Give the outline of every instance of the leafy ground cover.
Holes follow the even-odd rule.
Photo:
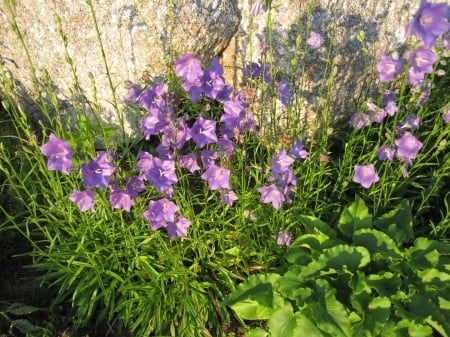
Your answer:
[[[317,336],[449,336],[450,297],[449,192],[450,163],[447,140],[450,128],[449,57],[449,6],[444,3],[432,4],[424,2],[406,30],[409,38],[403,55],[385,55],[373,61],[380,97],[365,97],[345,122],[333,123],[331,101],[323,100],[323,113],[315,125],[305,124],[300,116],[302,78],[281,73],[274,65],[270,48],[262,48],[259,62],[249,64],[243,69],[245,88],[235,91],[225,81],[222,67],[217,59],[207,66],[191,54],[177,55],[171,72],[152,78],[145,76],[137,83],[127,82],[126,108],[141,116],[137,138],[117,137],[115,128],[99,123],[98,105],[77,92],[81,100],[72,102],[77,114],[70,116],[59,108],[58,98],[49,85],[40,87],[35,101],[43,118],[35,126],[19,102],[17,88],[6,72],[2,72],[1,91],[3,132],[0,145],[1,207],[3,260],[8,276],[19,264],[21,273],[36,282],[32,296],[10,296],[0,303],[0,321],[3,335],[58,336],[300,336],[306,333]],[[309,30],[299,46],[306,54],[327,47],[330,52],[329,66],[333,69],[333,40]],[[255,2],[253,16],[270,9],[270,3]],[[1,279],[13,289],[20,276]],[[328,74],[327,82],[326,94],[333,88],[333,77]],[[30,59],[33,79],[39,78]],[[78,89],[74,67],[74,90]],[[70,118],[71,130],[64,128]]]

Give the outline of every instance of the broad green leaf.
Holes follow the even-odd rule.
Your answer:
[[[400,245],[409,241],[414,238],[414,234],[412,226],[412,215],[411,208],[407,200],[402,200],[399,206],[391,211],[374,220],[374,226],[376,227],[388,235],[396,242]]]
[[[397,330],[399,334],[400,332],[400,336],[405,336],[424,337],[428,337],[433,336],[433,331],[431,327],[423,324],[417,323],[414,320],[404,319],[397,323],[396,331]]]
[[[450,286],[450,283],[446,282],[450,282],[450,273],[446,272],[443,272],[434,268],[429,268],[422,271],[417,271],[417,275],[420,277],[423,282],[428,283],[445,283],[449,284]]]
[[[411,298],[410,302],[407,304],[405,313],[408,317],[417,321],[420,318],[424,319],[436,329],[442,331],[441,335],[450,335],[449,316],[445,314],[446,313],[439,308],[439,303],[434,302],[432,297],[429,296],[425,293],[415,293]]]
[[[298,312],[296,313],[297,319],[296,321],[297,323],[298,330],[302,332],[301,336],[316,337],[324,337],[324,336],[316,326],[313,322],[303,315],[302,315]]]
[[[339,219],[338,223],[338,227],[344,235],[350,238],[356,230],[364,228],[371,228],[373,220],[366,205],[362,199],[357,196],[354,202],[343,211]]]
[[[399,260],[403,258],[403,257],[397,246],[393,240],[389,236],[382,232],[375,229],[370,229],[361,229],[354,232],[353,237],[353,241],[355,245],[366,247],[370,252],[374,260],[390,258]]]
[[[296,321],[296,317],[293,312],[292,306],[289,303],[273,313],[272,317],[269,319],[268,324],[271,337],[286,337],[284,336],[300,337],[304,335],[304,332],[298,330],[297,322]]]
[[[336,231],[328,224],[319,219],[312,216],[302,215],[298,217],[298,219],[302,224],[305,228],[305,232],[311,234],[316,234],[320,232],[330,237],[331,238],[335,238],[336,236]]]
[[[316,301],[308,302],[304,312],[308,318],[313,320],[319,330],[326,332],[332,336],[341,337],[349,337],[353,336],[352,329],[352,325],[347,312],[343,304],[338,301],[335,296],[336,289],[332,288],[326,280],[318,279],[316,282],[315,293],[316,297]]]
[[[333,269],[337,271],[349,270],[353,272],[366,265],[370,262],[370,253],[366,248],[358,246],[353,246],[341,244],[325,250],[318,258],[319,259],[313,261],[303,268],[301,272],[300,277],[304,279],[311,277],[323,270]]]
[[[381,296],[390,296],[397,293],[402,284],[402,282],[399,278],[397,274],[394,274],[390,272],[382,272],[378,274],[371,274],[366,277],[366,284],[371,288],[375,289],[377,293]]]
[[[43,310],[43,309],[32,306],[26,305],[19,303],[12,303],[6,310],[6,312],[16,315],[24,315],[31,314],[31,313]]]
[[[16,319],[18,320],[13,320],[10,325],[18,329],[23,333],[25,334],[29,334],[37,332],[41,330],[43,328],[33,325],[29,320],[25,319]]]
[[[309,298],[312,293],[312,289],[306,286],[305,280],[301,279],[299,276],[303,267],[299,266],[292,266],[280,279],[278,285],[277,291],[287,298],[296,301],[299,305]]]
[[[276,310],[284,305],[284,300],[278,293],[274,292],[274,287],[280,276],[280,275],[272,273],[273,274],[259,274],[251,276],[243,283],[238,286],[236,290],[232,292],[222,304],[222,305],[229,306],[236,314],[239,318],[246,320],[258,320],[269,319],[275,310]]]
[[[245,336],[248,337],[269,337],[269,333],[265,330],[259,327],[252,329],[246,332]]]
[[[315,234],[305,234],[300,236],[293,242],[291,244],[287,251],[286,255],[286,259],[289,263],[293,264],[297,264],[304,265],[310,262],[313,256],[322,251],[324,247],[330,241],[329,237],[322,233],[317,233]]]
[[[391,302],[388,297],[374,297],[368,306],[368,313],[374,321],[379,323],[383,323],[389,319],[390,314]]]
[[[422,268],[431,268],[441,266],[450,265],[450,244],[433,240],[423,237],[418,237],[414,242],[414,246],[409,248],[406,253],[411,257],[412,263],[415,267]]]

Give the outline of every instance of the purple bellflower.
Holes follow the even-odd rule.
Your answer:
[[[175,161],[171,160],[163,160],[157,157],[153,157],[153,163],[152,167],[145,172],[145,177],[157,190],[161,192],[172,186],[172,185],[178,181],[175,170]]]
[[[295,159],[309,159],[309,154],[303,147],[303,145],[300,139],[297,138],[294,142],[294,143],[290,150],[290,155]]]
[[[294,100],[294,97],[292,93],[293,91],[287,80],[283,80],[277,83],[277,97],[285,107],[288,107],[290,103]]]
[[[114,187],[111,193],[110,192],[109,198],[111,205],[112,209],[123,209],[128,212],[129,212],[131,208],[134,204],[134,202],[131,198],[130,194],[123,190],[115,188]]]
[[[307,41],[307,42],[311,49],[317,49],[321,47],[324,41],[323,37],[320,34],[313,31],[311,31],[310,36]]]
[[[79,191],[75,189],[69,198],[72,202],[76,202],[80,211],[83,212],[89,210],[93,212],[95,212],[94,205],[94,194],[92,190],[89,190]]]
[[[421,122],[420,118],[415,114],[413,113],[408,115],[407,115],[403,121],[399,123],[398,127],[401,129],[409,129],[413,131],[417,129],[419,126]]]
[[[270,186],[257,188],[259,189],[258,190],[261,194],[261,203],[272,203],[273,207],[278,210],[281,206],[282,202],[286,200],[284,195],[278,186],[271,184]]]
[[[115,170],[114,166],[109,162],[107,153],[103,151],[97,152],[97,157],[86,164],[82,164],[81,169],[85,188],[89,188],[93,187],[106,188],[110,181],[111,177]]]
[[[355,173],[352,180],[353,182],[360,183],[364,188],[369,189],[373,183],[378,182],[380,178],[379,177],[376,173],[375,169],[373,164],[370,164],[366,165],[355,165],[354,169]]]
[[[141,87],[137,85],[132,83],[132,82],[128,80],[124,82],[127,90],[127,92],[124,98],[125,98],[126,101],[133,103],[137,103],[139,98],[142,93],[142,91]]]
[[[215,164],[215,160],[218,158],[218,154],[217,150],[213,149],[214,150],[205,150],[201,151],[200,156],[203,168],[205,169],[209,167],[214,164]]]
[[[400,160],[406,163],[411,164],[412,159],[415,159],[418,153],[423,145],[417,138],[407,131],[400,139],[394,140],[397,147],[397,155]]]
[[[238,198],[234,192],[232,190],[228,189],[221,189],[220,192],[220,196],[221,202],[225,205],[227,205],[232,206],[233,204]]]
[[[191,134],[192,140],[200,147],[198,148],[203,148],[206,144],[215,143],[217,142],[216,127],[216,122],[212,120],[207,120],[200,116],[199,116],[193,125],[191,129]]]
[[[183,237],[187,236],[187,230],[191,223],[189,220],[180,215],[178,215],[175,219],[174,221],[170,222],[167,223],[166,229],[170,240],[172,240],[176,238],[181,236]]]
[[[416,37],[423,42],[425,47],[429,47],[434,46],[437,38],[450,30],[450,26],[448,19],[450,8],[448,4],[444,3],[430,3],[425,0],[421,0],[420,6],[416,14],[410,23],[406,26],[406,35],[407,37],[411,36],[413,32]]]
[[[154,159],[153,155],[145,151],[139,151],[138,154],[138,158],[139,158],[137,162],[136,167],[142,174],[144,179],[146,179],[146,173],[149,169],[153,167]]]
[[[189,53],[186,53],[180,58],[175,61],[175,69],[176,75],[184,81],[192,83],[203,76],[203,71],[201,67],[201,61],[193,56]]]
[[[387,145],[383,145],[376,151],[379,160],[381,161],[385,160],[392,161],[394,157],[395,152],[395,148],[391,146]]]
[[[376,67],[380,75],[380,82],[385,83],[383,82],[387,82],[394,81],[397,76],[401,73],[402,69],[402,63],[398,60],[392,57],[384,55],[381,55],[380,60],[376,65]]]
[[[384,97],[383,96],[382,105],[384,106],[384,110],[386,111],[389,116],[394,116],[398,111],[398,107],[395,100],[395,94],[393,91],[389,90],[387,90]]]
[[[197,155],[194,153],[190,153],[185,155],[180,156],[179,161],[180,166],[187,169],[188,170],[192,173],[194,173],[196,171],[201,169],[199,165],[198,166]]]
[[[290,170],[290,165],[296,160],[287,154],[285,149],[281,149],[277,155],[273,156],[271,160],[272,174],[275,176],[281,173],[282,173],[286,172]]]
[[[267,6],[262,3],[262,0],[256,0],[254,1],[249,13],[253,16],[256,16],[262,11],[266,12],[267,10]]]
[[[449,124],[450,122],[450,110],[448,110],[444,112],[443,115],[443,119],[446,124]]]
[[[290,246],[291,240],[292,238],[290,233],[281,229],[280,229],[276,237],[277,246],[278,245],[283,246],[281,245]]]
[[[370,125],[370,120],[369,115],[365,114],[361,112],[357,111],[351,116],[350,120],[350,124],[355,128],[358,130],[359,130],[365,126]]]
[[[227,189],[231,189],[230,182],[230,170],[211,164],[205,172],[201,175],[202,179],[207,180],[210,190]]]
[[[152,200],[149,202],[149,206],[147,210],[142,214],[146,219],[151,222],[151,228],[154,230],[166,226],[167,222],[171,222],[175,221],[175,213],[179,210],[178,206],[167,198],[162,198],[158,200]]]
[[[132,198],[136,198],[139,194],[145,190],[144,179],[142,176],[132,176],[127,180],[126,185],[126,193],[130,195]]]
[[[72,162],[73,152],[71,148],[64,140],[57,138],[52,132],[49,137],[49,141],[40,147],[41,152],[48,158],[47,163],[47,168],[50,170],[58,170],[62,172],[67,175],[69,174],[72,167]]]

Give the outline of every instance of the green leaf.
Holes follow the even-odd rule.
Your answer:
[[[16,315],[27,315],[32,313],[35,312],[43,310],[43,309],[32,306],[26,305],[19,303],[12,303],[6,310],[6,312]]]
[[[411,264],[418,268],[433,268],[440,267],[445,268],[445,265],[450,265],[450,244],[433,240],[424,237],[420,237],[415,240],[414,245],[407,250],[407,255],[411,256]]]
[[[314,260],[301,270],[300,277],[304,279],[312,277],[320,271],[332,269],[338,271],[349,270],[354,272],[360,268],[366,265],[370,262],[370,253],[366,248],[358,246],[349,246],[351,245],[340,244],[324,251],[317,260]]]
[[[297,264],[304,265],[310,262],[312,258],[317,252],[321,252],[326,245],[330,243],[329,237],[321,233],[315,234],[305,234],[300,236],[293,242],[291,244],[287,251],[286,255],[286,259],[289,263],[293,264]]]
[[[305,280],[301,279],[299,276],[301,272],[302,266],[293,266],[283,275],[279,281],[278,285],[277,290],[281,295],[289,299],[296,301],[299,306],[306,301],[313,293],[312,289],[306,286]]]
[[[320,232],[326,235],[331,238],[335,238],[336,236],[336,231],[328,224],[319,219],[312,216],[302,215],[297,218],[300,222],[305,228],[305,233],[314,234],[318,234],[316,233]]]
[[[371,274],[366,277],[366,284],[370,287],[376,290],[380,296],[390,296],[397,293],[398,290],[402,284],[402,282],[399,278],[397,274],[393,274],[392,272],[381,272],[378,274]]]
[[[397,246],[393,240],[389,236],[382,232],[375,229],[361,229],[356,231],[353,236],[353,241],[355,245],[366,247],[370,252],[372,256],[375,260],[388,258],[395,259],[402,259],[403,257]]]
[[[365,203],[360,197],[356,197],[356,200],[348,207],[343,211],[339,219],[338,223],[338,227],[344,235],[350,238],[356,230],[364,228],[371,228],[373,220]]]
[[[245,336],[248,337],[269,337],[269,335],[267,331],[259,327],[252,329],[246,332]]]
[[[268,324],[271,337],[283,337],[287,336],[298,337],[302,336],[302,332],[298,331],[297,326],[296,317],[293,312],[292,306],[289,303],[273,313],[272,317],[269,320]]]
[[[384,322],[388,320],[390,315],[391,302],[388,297],[374,297],[368,306],[368,313],[375,322],[384,324]]]
[[[374,226],[376,227],[388,235],[396,242],[400,245],[409,241],[414,238],[414,234],[412,226],[413,223],[412,218],[412,213],[411,208],[407,200],[402,200],[399,206],[394,209],[393,210],[374,220]]]
[[[434,268],[429,268],[422,271],[417,271],[417,274],[423,282],[428,283],[445,283],[450,284],[450,273],[448,272],[443,272]]]
[[[312,302],[308,302],[305,312],[308,318],[312,319],[320,330],[337,337],[349,337],[353,336],[352,325],[346,309],[342,303],[337,300],[335,296],[336,290],[335,288],[331,287],[327,281],[319,278],[316,282],[315,292],[316,296],[316,301]]]
[[[34,325],[29,321],[26,319],[19,319],[11,322],[11,326],[12,326],[18,329],[23,333],[28,334],[34,333],[39,331],[43,328]]]
[[[237,316],[244,320],[258,320],[269,319],[275,310],[285,305],[284,304],[284,300],[278,293],[274,292],[274,287],[280,276],[279,274],[259,274],[251,276],[243,283],[238,286],[236,290],[232,292],[222,304],[223,305],[228,306],[235,312]]]

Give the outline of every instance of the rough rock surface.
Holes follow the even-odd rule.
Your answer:
[[[108,67],[108,72],[105,66],[91,10],[88,1],[46,0],[16,0],[13,9],[19,31],[22,35],[37,73],[38,80],[44,82],[43,69],[47,70],[62,104],[69,108],[74,95],[73,91],[74,77],[70,65],[66,60],[66,52],[55,15],[60,17],[62,31],[67,40],[67,55],[71,58],[76,69],[80,88],[89,100],[93,100],[92,79],[97,87],[96,95],[101,108],[104,120],[113,124],[118,124],[117,112],[112,107],[114,90],[120,105],[126,90],[124,83],[128,79],[135,82],[148,70],[155,75],[163,74],[169,62],[188,51],[207,63],[224,49],[237,29],[241,18],[236,0],[118,0],[92,1]],[[30,66],[22,45],[16,34],[11,29],[12,15],[7,4],[11,0],[0,0],[0,60],[23,90],[31,96],[35,95],[30,74]],[[112,84],[108,81],[107,72],[111,74]]]
[[[332,68],[335,76],[335,87],[332,96],[334,115],[351,114],[355,108],[353,101],[366,96],[371,89],[368,83],[372,82],[370,71],[366,73],[364,69],[374,69],[373,64],[382,53],[389,53],[399,49],[404,41],[404,27],[411,19],[419,6],[421,0],[302,0],[273,0],[270,15],[272,30],[272,42],[276,67],[287,76],[292,73],[291,62],[298,54],[303,59],[308,30],[321,34],[325,39],[322,48],[307,51],[303,73],[299,68],[296,74],[297,78],[303,77],[301,88],[305,118],[312,121],[322,112],[318,110],[318,93],[323,83],[330,79],[329,75],[323,76],[327,65],[326,61],[330,51],[334,63]],[[238,31],[223,54],[223,62],[227,70],[226,77],[236,85],[242,82],[240,70],[248,61],[258,62],[261,58],[261,41],[269,42],[268,30],[269,14],[262,11],[256,17],[249,14],[255,0],[237,0],[243,18]],[[357,38],[360,31],[365,33],[364,46],[368,52],[366,56],[363,52],[363,45]],[[308,10],[312,15],[309,21]],[[331,42],[333,50],[328,49]]]

